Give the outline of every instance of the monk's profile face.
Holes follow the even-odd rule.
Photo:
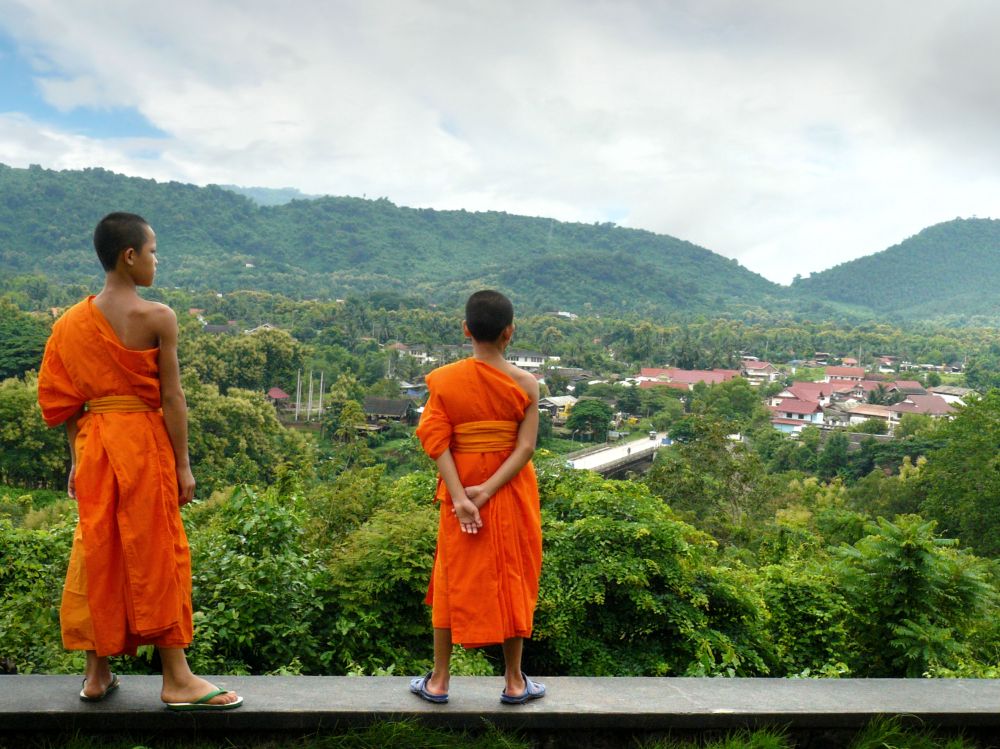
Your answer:
[[[126,260],[131,259],[130,268],[130,273],[137,286],[150,287],[153,283],[157,266],[156,247],[156,237],[153,228],[146,226],[146,241],[138,252],[132,252],[126,249]]]

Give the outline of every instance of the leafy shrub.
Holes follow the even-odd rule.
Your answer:
[[[763,626],[764,606],[752,589],[751,575],[745,570],[713,566],[715,544],[711,538],[675,518],[668,508],[639,483],[606,481],[592,473],[543,471],[542,484],[545,550],[540,598],[536,614],[534,639],[528,657],[545,672],[587,675],[660,675],[759,674],[768,672]]]
[[[280,485],[259,493],[246,487],[234,491],[231,497],[214,499],[215,506],[202,511],[204,525],[192,531],[193,598],[196,629],[195,640],[189,652],[193,668],[207,672],[266,673],[284,669],[320,673],[326,669],[329,657],[323,640],[324,572],[314,552],[304,551],[297,496]]]
[[[3,666],[0,670],[15,670],[21,673],[53,671],[63,672],[77,670],[82,667],[82,655],[63,650],[59,631],[59,608],[74,529],[74,523],[62,523],[48,530],[30,530],[14,528],[9,520],[0,516],[0,662]]]

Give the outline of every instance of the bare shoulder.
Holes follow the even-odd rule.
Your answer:
[[[532,374],[510,363],[509,368],[509,372],[514,379],[518,384],[529,396],[533,402],[537,402],[539,397],[539,387],[538,382]]]
[[[176,334],[178,329],[176,313],[167,305],[160,303],[143,300],[143,304],[139,311],[147,326],[159,336]]]

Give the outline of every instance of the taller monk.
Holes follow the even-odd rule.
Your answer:
[[[170,307],[141,299],[136,288],[152,286],[157,265],[156,235],[142,216],[113,212],[100,221],[94,233],[94,245],[106,276],[103,290],[73,306],[56,322],[46,348],[39,377],[38,400],[48,426],[66,425],[71,457],[67,494],[77,501],[79,514],[60,612],[63,643],[68,650],[86,650],[86,670],[80,699],[99,702],[119,687],[118,677],[110,671],[108,656],[135,653],[140,645],[154,645],[159,649],[163,670],[161,699],[173,710],[214,710],[238,708],[243,699],[192,674],[183,651],[193,638],[190,555],[179,508],[193,499],[195,486],[188,455],[187,415],[177,356],[178,328],[176,317]]]

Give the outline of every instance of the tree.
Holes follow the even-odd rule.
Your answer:
[[[820,477],[826,480],[831,479],[848,466],[848,452],[849,440],[843,432],[836,431],[829,435],[819,455],[817,463],[817,470]]]
[[[868,527],[868,535],[852,546],[841,547],[837,553],[841,561],[838,586],[851,604],[850,630],[860,652],[852,670],[861,677],[921,677],[933,668],[953,668],[969,648],[968,639],[972,630],[996,601],[997,593],[987,582],[987,567],[979,560],[954,549],[958,541],[935,536],[935,523],[913,515],[901,515],[893,523],[883,518]]]
[[[939,521],[944,533],[957,536],[981,554],[993,557],[1000,556],[1000,478],[998,450],[1000,443],[1000,390],[992,390],[981,398],[972,398],[951,421],[941,426],[938,433],[945,441],[944,446],[927,454],[927,464],[922,475],[927,497],[923,508],[925,513]]]
[[[223,396],[215,385],[203,385],[189,375],[184,382],[189,409],[189,447],[192,465],[198,484],[199,494],[204,496],[215,489],[238,484],[269,484],[274,481],[282,464],[291,466],[305,478],[311,476],[313,468],[313,447],[302,433],[287,429],[279,422],[274,408],[261,393],[233,388]]]
[[[866,420],[853,428],[855,432],[867,434],[888,434],[888,423],[883,419],[873,417]]]
[[[0,382],[0,482],[27,488],[64,488],[68,477],[69,455],[65,429],[61,428],[51,429],[44,423],[37,401],[37,380],[32,375],[24,380],[8,379]]]
[[[38,317],[21,312],[15,305],[0,297],[0,381],[12,377],[20,377],[28,371],[39,368],[46,341],[50,331],[50,325]]]
[[[641,408],[641,400],[638,387],[620,387],[616,405],[619,410],[628,414],[638,414]]]
[[[613,414],[611,407],[602,401],[594,399],[584,399],[579,401],[573,406],[565,427],[575,433],[589,435],[592,441],[603,441],[607,439],[607,435]]]

